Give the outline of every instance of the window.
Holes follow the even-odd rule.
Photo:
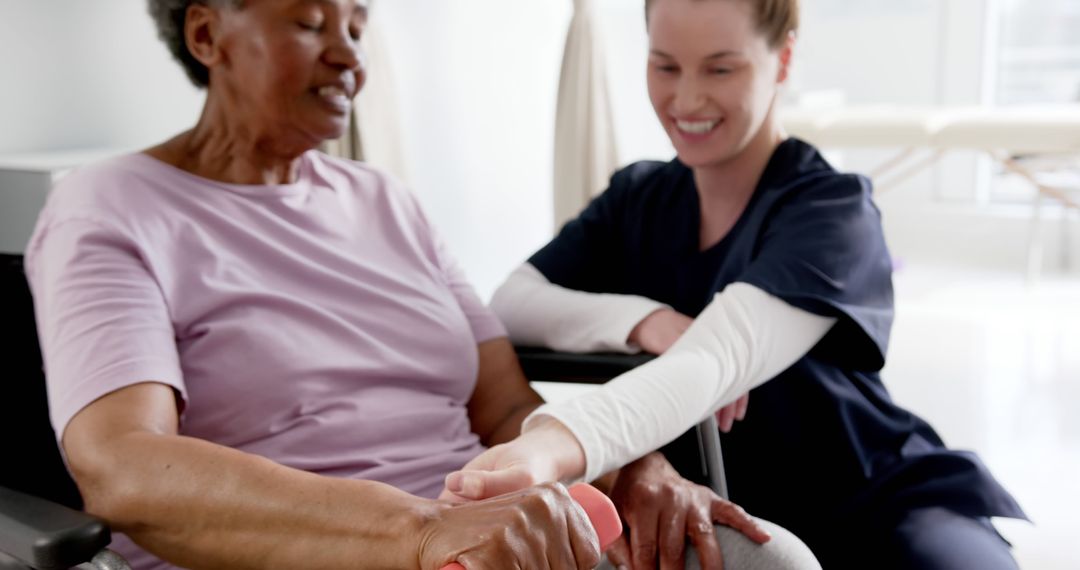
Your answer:
[[[1080,104],[1080,32],[1080,0],[998,0],[998,42],[988,51],[997,59],[994,103],[1004,106],[1044,104]],[[1006,175],[998,168],[989,189],[989,201],[999,203],[1030,203],[1035,191],[1029,184],[1015,176]],[[1071,160],[1043,160],[1031,166],[1059,178],[1063,174],[1070,177],[1076,176],[1077,162],[1074,156]]]
[[[1080,102],[1080,3],[1076,0],[1002,0],[1000,4],[998,73],[996,91],[996,102],[1002,105]]]

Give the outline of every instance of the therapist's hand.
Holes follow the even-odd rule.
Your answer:
[[[709,488],[695,484],[681,477],[660,453],[652,453],[621,469],[610,495],[629,529],[606,553],[614,566],[624,566],[633,570],[652,570],[658,567],[662,570],[676,569],[681,570],[684,566],[687,536],[696,549],[703,570],[716,570],[723,567],[721,553],[712,524],[717,523],[734,528],[759,544],[772,538],[742,508],[718,496]]]
[[[629,343],[639,346],[646,352],[659,355],[667,351],[685,332],[693,322],[693,318],[666,308],[652,312],[636,325],[627,338]]]
[[[585,469],[585,457],[583,448],[570,431],[561,423],[551,418],[544,418],[536,425],[510,442],[491,447],[468,463],[460,470],[449,474],[446,478],[446,485],[439,499],[457,502],[487,499],[543,483],[577,478],[583,476]]]
[[[733,427],[735,421],[740,421],[744,419],[747,412],[749,397],[749,391],[734,402],[717,411],[715,415],[721,432],[729,433]]]

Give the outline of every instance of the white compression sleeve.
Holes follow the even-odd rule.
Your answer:
[[[717,295],[680,339],[662,356],[614,379],[595,391],[570,400],[541,406],[526,419],[522,431],[527,431],[543,416],[552,417],[567,426],[584,448],[587,466],[584,480],[591,481],[664,445],[712,413],[791,366],[823,338],[836,320],[799,309],[749,284],[735,282]]]
[[[525,263],[514,271],[493,295],[490,306],[506,327],[513,342],[518,345],[542,346],[565,352],[592,352],[607,351],[631,353],[640,349],[627,343],[627,338],[635,326],[651,313],[668,306],[644,297],[627,295],[589,293],[568,289],[551,283],[532,265]]]

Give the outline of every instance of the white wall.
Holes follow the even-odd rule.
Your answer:
[[[571,13],[571,4],[545,1],[463,0],[436,2],[429,0],[389,0],[377,4],[377,18],[386,29],[400,92],[410,179],[430,214],[483,293],[487,295],[509,270],[550,237],[550,194],[554,105],[564,32]],[[38,0],[0,2],[0,68],[4,75],[0,93],[0,154],[92,147],[142,148],[193,125],[201,108],[202,94],[191,86],[156,37],[143,0]]]
[[[413,186],[481,292],[488,295],[506,273],[550,237],[550,193],[554,108],[562,44],[571,13],[571,0],[387,0],[376,3],[378,25],[384,26],[401,95],[405,145]],[[136,148],[159,141],[195,122],[202,95],[192,87],[155,37],[142,0],[25,0],[0,3],[0,71],[0,153],[96,146]],[[982,97],[983,14],[990,0],[818,0],[806,2],[793,90],[842,89],[851,103],[888,102],[902,104],[975,103]],[[645,36],[641,0],[600,0],[622,161],[671,157],[671,148],[655,120],[644,89]],[[946,239],[959,249],[978,242],[996,225],[962,225],[929,203],[934,196],[969,197],[975,178],[974,159],[962,156],[881,198],[890,239],[903,255],[951,251],[936,245]],[[1018,233],[1002,238],[991,257],[1023,257],[1023,224]],[[863,171],[885,157],[880,152],[845,152],[844,166]]]
[[[3,76],[0,91],[0,153],[106,146],[136,147],[150,144],[194,121],[201,106],[201,97],[171,61],[164,47],[157,41],[142,0],[17,0],[0,3],[0,72]]]
[[[482,295],[487,296],[507,273],[550,237],[551,193],[555,101],[564,31],[571,14],[570,4],[547,1],[463,0],[436,3],[429,0],[390,0],[376,4],[373,23],[384,27],[402,98],[401,102],[410,179],[432,217]]]

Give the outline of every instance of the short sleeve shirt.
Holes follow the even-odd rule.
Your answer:
[[[394,180],[366,166],[313,152],[302,155],[298,182],[279,186],[230,185],[203,179],[139,153],[73,172],[53,191],[27,251],[27,271],[34,294],[54,429],[61,435],[73,415],[98,398],[136,382],[154,381],[172,386],[182,401],[180,433],[266,457],[293,468],[333,476],[378,480],[422,496],[436,496],[446,476],[483,450],[465,412],[478,374],[477,343],[505,334],[501,325],[476,296],[411,195]]]

